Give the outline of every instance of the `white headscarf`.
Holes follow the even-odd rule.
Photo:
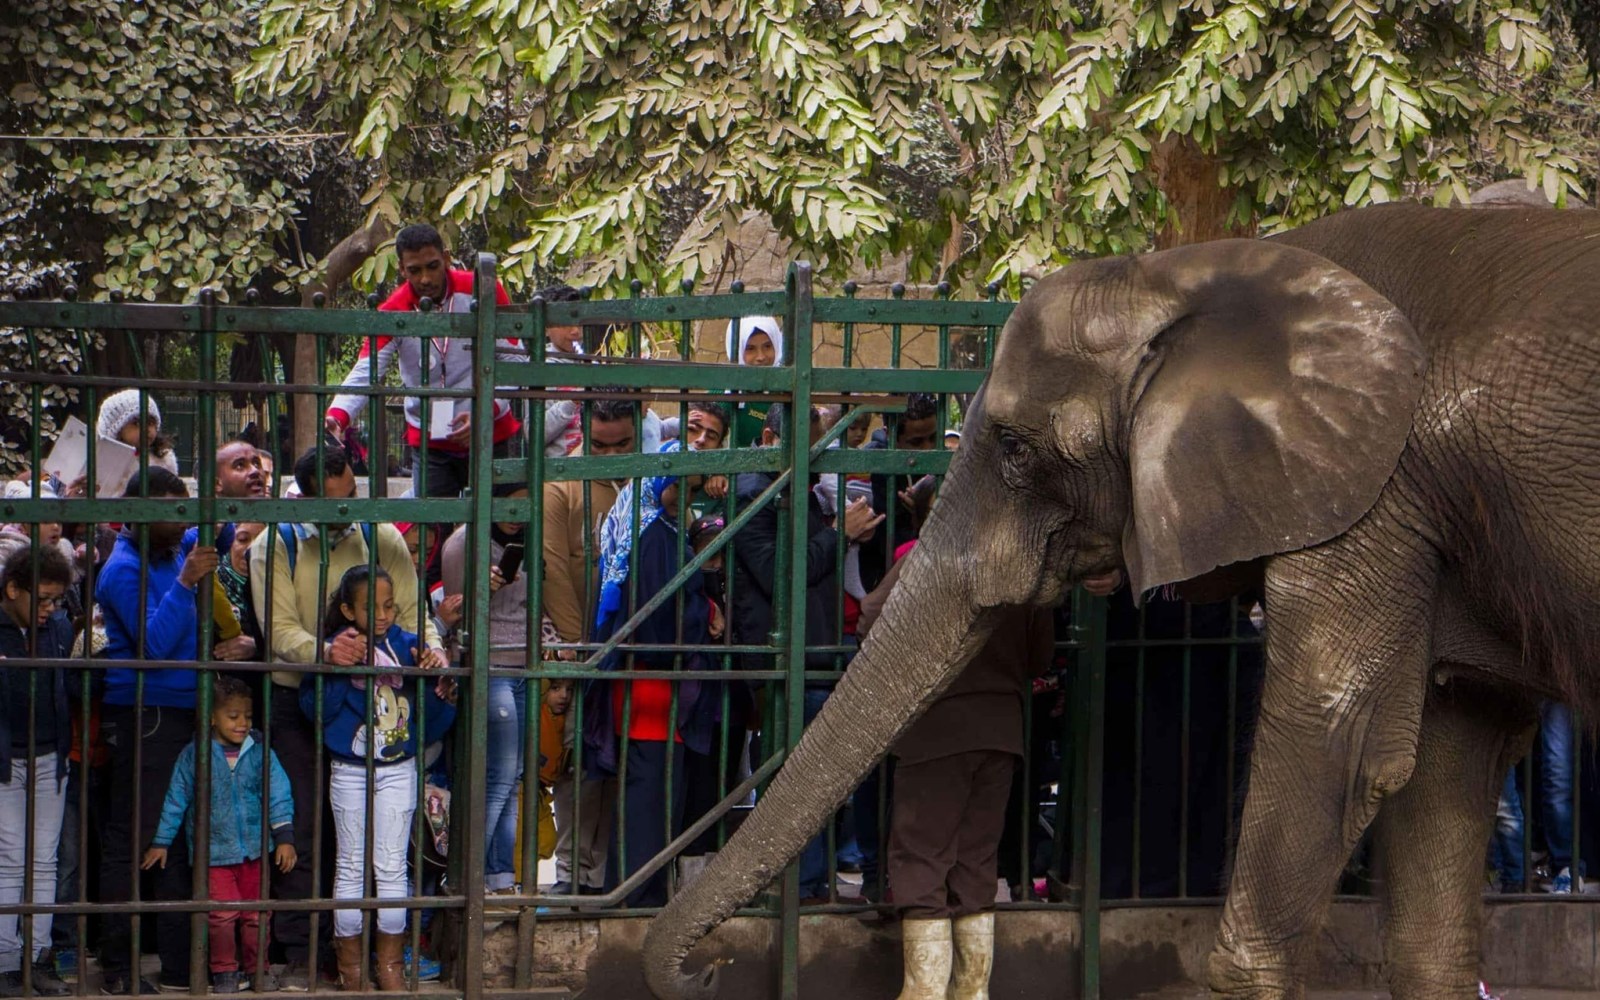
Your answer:
[[[744,352],[750,338],[756,332],[766,333],[773,343],[775,355],[775,364],[781,364],[784,359],[784,344],[782,331],[776,318],[771,316],[749,316],[730,320],[726,336],[726,345],[729,358],[737,364],[744,365]]]

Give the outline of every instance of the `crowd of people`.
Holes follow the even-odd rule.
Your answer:
[[[487,598],[488,652],[483,878],[492,922],[516,914],[515,896],[579,897],[617,891],[622,906],[661,906],[689,866],[633,877],[750,771],[763,737],[767,684],[668,680],[662,671],[775,667],[774,656],[715,654],[715,645],[769,646],[780,557],[779,501],[767,502],[726,546],[648,613],[639,612],[772,486],[772,474],[753,474],[546,482],[531,508],[543,524],[541,552],[527,552],[528,522],[493,522],[487,552],[474,553],[468,526],[426,523],[129,523],[115,526],[13,525],[0,532],[0,651],[21,663],[1,666],[0,899],[20,902],[25,870],[35,903],[194,899],[193,866],[204,856],[212,902],[379,899],[326,911],[235,907],[210,913],[207,973],[213,992],[312,988],[317,957],[331,956],[330,978],[345,988],[403,989],[408,973],[426,979],[437,965],[407,947],[409,928],[435,918],[421,897],[439,890],[458,749],[453,739],[472,601]],[[792,420],[784,406],[701,398],[666,420],[618,388],[546,404],[543,442],[529,442],[526,415],[505,400],[495,403],[494,454],[603,455],[778,446],[793,432],[817,439],[834,421],[851,420],[839,448],[934,448],[940,436],[937,399],[916,393],[874,433],[868,413],[823,406]],[[862,609],[928,513],[932,479],[862,475],[814,476],[803,505],[808,521],[806,616],[809,667],[833,673],[847,666]],[[99,910],[92,919],[0,916],[0,996],[20,994],[25,975],[37,995],[61,995],[92,944],[104,994],[190,989],[189,914],[161,909],[152,918]],[[330,440],[308,450],[278,477],[253,441],[229,439],[211,457],[216,496],[233,502],[274,495],[345,500],[359,492],[351,455]],[[189,498],[150,392],[126,389],[101,401],[96,432],[145,453],[119,492],[122,497]],[[455,497],[471,485],[471,417],[464,407],[443,422],[410,395],[405,406],[415,497]],[[470,342],[401,337],[368,339],[345,381],[354,390],[379,384],[397,362],[403,386],[471,387]],[[396,238],[404,284],[379,309],[470,309],[472,275],[453,268],[436,230],[413,225]],[[781,324],[771,316],[729,322],[729,361],[754,366],[786,364]],[[332,440],[343,440],[371,396],[355,390],[334,396],[323,421]],[[610,642],[591,679],[532,679],[530,661],[573,662]],[[828,901],[835,892],[820,835],[804,860],[807,901]],[[87,489],[37,471],[7,488],[15,496],[82,496]],[[549,329],[550,361],[574,361],[584,348],[579,329]],[[877,832],[862,830],[847,868],[876,866]],[[540,887],[523,861],[554,858],[554,884]],[[833,682],[807,684],[806,718],[819,710]],[[495,497],[530,498],[526,481],[493,484]],[[561,285],[541,292],[548,301],[577,296]],[[136,942],[158,953],[159,967],[141,961]],[[413,834],[421,830],[425,864],[415,865]],[[715,828],[692,853],[715,851]],[[472,589],[486,560],[488,593]]]
[[[235,522],[0,526],[0,658],[0,722],[0,903],[71,903],[193,899],[193,864],[204,855],[211,902],[346,900],[334,910],[225,908],[209,913],[208,975],[213,992],[311,990],[323,975],[343,988],[395,990],[439,974],[426,948],[412,955],[408,933],[438,919],[423,897],[445,891],[451,785],[463,781],[454,732],[469,642],[488,642],[482,872],[490,924],[516,916],[520,898],[613,895],[625,907],[661,906],[726,832],[713,826],[672,866],[637,877],[687,825],[708,812],[772,750],[770,684],[668,677],[670,671],[773,670],[777,654],[715,651],[771,646],[783,558],[804,560],[805,722],[815,718],[884,604],[937,496],[932,476],[821,474],[774,500],[773,473],[609,480],[493,483],[494,497],[526,500],[541,527],[539,552],[529,552],[529,522],[492,522],[487,552],[475,552],[469,526],[431,523]],[[996,897],[1031,898],[1043,869],[1038,791],[1058,778],[1061,705],[1056,615],[1018,609],[963,678],[910,730],[799,862],[803,904],[837,902],[840,873],[859,872],[862,898],[895,906],[905,919],[908,988],[988,975]],[[1146,689],[1121,691],[1165,653],[1112,669],[1106,786],[1108,832],[1150,810],[1169,818],[1178,799],[1176,755],[1190,752],[1210,806],[1195,806],[1187,857],[1141,858],[1139,837],[1107,832],[1105,862],[1108,895],[1214,894],[1220,891],[1231,831],[1248,725],[1223,730],[1218,718],[1246,717],[1259,660],[1214,646],[1192,660],[1194,706],[1151,696],[1143,729],[1156,742],[1124,750]],[[618,387],[545,403],[543,441],[530,441],[525,411],[497,400],[492,438],[495,457],[629,454],[779,447],[799,433],[814,444],[841,420],[837,449],[959,447],[934,395],[913,393],[876,428],[872,413],[832,405],[793,415],[782,405],[700,398],[665,419]],[[24,966],[35,995],[63,995],[92,944],[103,994],[190,990],[189,914],[164,909],[147,918],[100,910],[93,918],[0,915],[0,996],[22,995]],[[403,387],[472,388],[471,343],[450,338],[370,338],[322,421],[333,441],[348,441],[374,386],[397,364]],[[211,455],[217,497],[242,502],[271,495],[348,500],[359,493],[353,458],[341,444],[318,444],[274,476],[271,454],[235,438]],[[471,414],[405,397],[414,497],[454,497],[472,485]],[[124,390],[101,401],[95,431],[145,453],[121,496],[189,498],[149,392]],[[433,227],[409,226],[395,241],[404,282],[380,310],[471,309],[472,273],[456,269]],[[1157,597],[1138,613],[1124,593],[1112,607],[1114,635],[1236,637],[1251,628],[1230,605],[1190,611]],[[728,361],[756,367],[788,363],[781,323],[771,316],[729,322]],[[81,496],[85,482],[62,483],[39,471],[6,487],[7,496]],[[664,601],[655,599],[752,504],[761,507]],[[582,330],[553,326],[543,348],[556,363],[579,360]],[[1497,853],[1507,885],[1524,881],[1508,820]],[[532,662],[586,662],[603,652],[582,677],[536,678]],[[779,509],[805,519],[806,549],[785,554]],[[136,955],[135,920],[151,922],[157,972]],[[487,599],[488,637],[469,638],[466,623],[476,600]],[[553,884],[540,886],[526,862],[553,858]],[[559,285],[540,292],[548,302],[578,297]],[[1570,823],[1570,809],[1545,821],[1547,834]],[[508,340],[496,349],[524,357],[527,347]]]

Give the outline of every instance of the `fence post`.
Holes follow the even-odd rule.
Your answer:
[[[465,894],[462,958],[465,974],[458,980],[467,998],[478,998],[483,994],[484,918],[485,885],[482,876],[486,852],[486,776],[489,663],[489,635],[488,582],[493,472],[496,326],[496,271],[494,255],[479,253],[476,266],[476,325],[473,355],[471,514],[469,533],[472,573],[469,608],[469,640],[466,645],[470,676],[467,691],[470,727],[467,793],[466,855],[462,888]]]
[[[1072,881],[1080,910],[1081,931],[1080,1000],[1100,1000],[1101,849],[1104,771],[1104,714],[1106,690],[1106,599],[1092,597],[1079,588],[1073,595],[1073,623],[1081,641],[1076,686],[1075,764],[1073,806],[1074,843]]]
[[[214,288],[201,289],[198,302],[201,391],[197,394],[198,426],[196,453],[198,545],[214,545],[216,540],[215,491],[215,394],[217,390],[217,302]],[[209,877],[212,785],[210,719],[213,706],[212,669],[197,672],[195,719],[196,733],[192,875],[193,899],[209,899],[211,895]],[[209,992],[208,941],[208,913],[196,910],[191,916],[190,971],[190,994],[203,997]],[[197,586],[197,617],[200,622],[196,659],[205,662],[213,656],[215,574],[203,578]],[[137,977],[137,965],[130,974]]]
[[[790,266],[787,283],[789,362],[793,376],[791,400],[784,429],[792,474],[789,492],[789,559],[784,657],[786,665],[786,749],[792,754],[804,728],[806,646],[807,564],[810,479],[810,420],[811,402],[813,290],[811,265],[798,261]],[[782,895],[780,991],[781,1000],[796,1000],[799,995],[799,860],[785,872]]]

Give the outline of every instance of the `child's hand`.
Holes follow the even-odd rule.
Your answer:
[[[720,639],[723,634],[725,626],[723,613],[719,607],[715,602],[711,602],[711,621],[709,627],[709,634],[712,639]]]
[[[298,857],[294,844],[286,843],[277,847],[274,853],[274,861],[280,872],[287,874],[295,867]]]
[[[433,648],[426,648],[420,649],[414,645],[411,651],[419,666],[424,669],[441,669],[448,665],[446,658],[440,650]]]
[[[437,616],[442,624],[447,628],[456,628],[463,618],[464,594],[453,594],[443,599],[437,607]]]
[[[458,694],[458,685],[455,677],[442,677],[436,682],[435,693],[441,700],[455,706]]]
[[[729,482],[727,477],[719,475],[705,477],[701,491],[709,498],[715,500],[723,500],[727,495]]]
[[[142,870],[149,870],[155,867],[165,868],[168,854],[168,848],[152,846],[144,854],[141,866]]]

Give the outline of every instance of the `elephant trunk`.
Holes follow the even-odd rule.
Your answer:
[[[757,807],[700,876],[676,896],[651,925],[642,949],[646,980],[659,1000],[707,1000],[716,993],[715,967],[687,976],[681,968],[690,950],[719,923],[771,883],[800,852],[904,730],[956,677],[988,637],[990,616],[981,614],[971,597],[970,539],[951,537],[967,533],[953,511],[936,509],[903,571],[882,616],[821,711],[759,801]]]

